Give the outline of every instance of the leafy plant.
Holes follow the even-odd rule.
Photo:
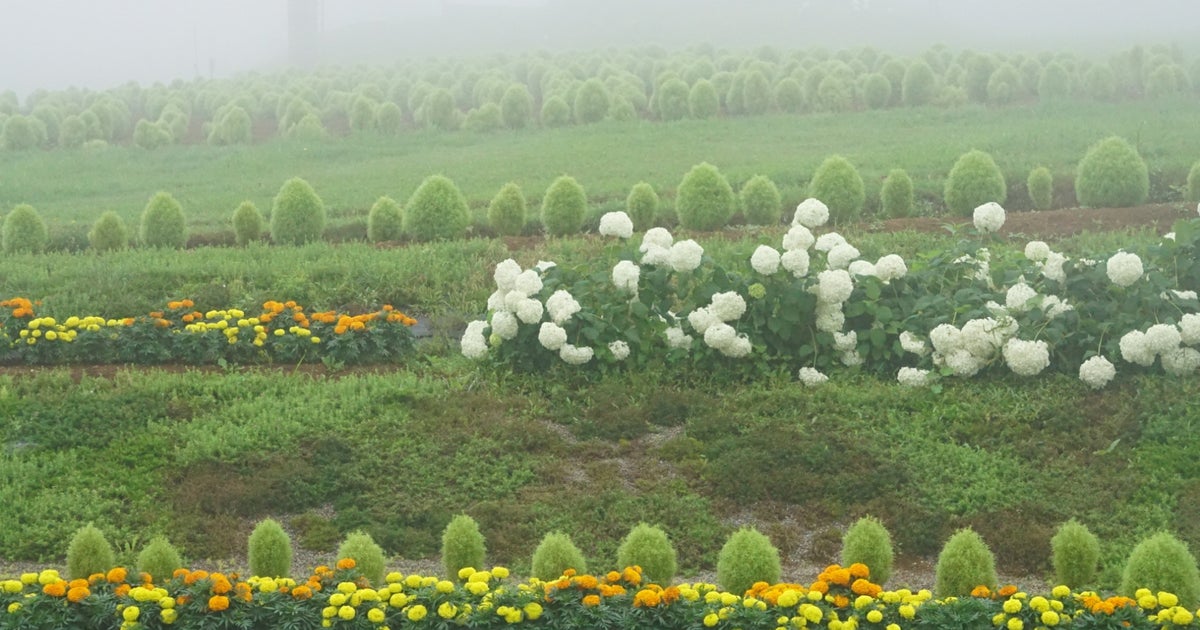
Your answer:
[[[524,84],[514,83],[505,92],[500,103],[502,118],[506,127],[513,129],[521,129],[530,125],[531,121],[533,102],[532,97]]]
[[[1149,179],[1147,166],[1136,150],[1124,139],[1112,136],[1092,146],[1079,164],[1075,184],[1076,196],[1082,206],[1089,207],[1129,207],[1139,205],[1145,201],[1149,190]]]
[[[1161,532],[1143,540],[1131,552],[1123,571],[1119,592],[1127,596],[1135,596],[1138,589],[1145,588],[1153,592],[1166,591],[1174,594],[1178,597],[1180,605],[1190,609],[1200,604],[1200,575],[1195,558],[1184,543],[1168,532]]]
[[[264,577],[285,577],[290,575],[293,554],[290,538],[277,520],[268,518],[261,521],[255,527],[248,540],[248,557],[249,567],[252,575]]]
[[[666,81],[660,85],[654,95],[655,110],[659,118],[664,121],[673,121],[682,119],[688,116],[690,108],[689,103],[690,89],[686,83],[676,77]]]
[[[403,234],[403,213],[399,205],[394,200],[387,196],[382,196],[372,206],[368,214],[367,229],[368,240],[374,243],[394,241],[400,240]]]
[[[1033,206],[1036,210],[1049,210],[1052,204],[1053,184],[1053,180],[1052,175],[1047,167],[1037,167],[1031,171],[1027,181],[1027,187]]]
[[[531,564],[531,576],[546,581],[557,579],[568,569],[573,569],[578,573],[586,572],[586,563],[582,553],[567,534],[560,532],[552,532],[545,535],[533,553]]]
[[[874,73],[867,76],[863,84],[863,101],[869,109],[880,109],[887,106],[891,99],[892,93],[892,86],[887,77],[879,73]]]
[[[644,574],[650,581],[660,584],[670,584],[677,570],[676,553],[667,535],[662,529],[643,523],[638,523],[622,541],[617,553],[617,567],[641,566]]]
[[[153,581],[160,584],[166,582],[173,574],[176,569],[182,568],[184,564],[178,551],[165,536],[155,536],[137,556],[137,567],[139,571],[150,575]]]
[[[326,213],[325,204],[306,180],[296,177],[284,182],[273,201],[270,222],[271,239],[278,244],[299,245],[321,240],[326,221]]]
[[[699,79],[690,89],[688,97],[688,104],[691,117],[698,119],[708,119],[716,117],[720,110],[720,99],[711,82],[706,79]]]
[[[1192,165],[1187,177],[1186,182],[1185,196],[1188,201],[1195,203],[1200,202],[1200,160]]]
[[[633,186],[626,200],[626,212],[633,222],[635,231],[644,231],[653,226],[657,217],[659,205],[659,198],[653,187],[644,181]]]
[[[763,175],[757,175],[745,183],[740,193],[741,204],[747,223],[754,225],[775,225],[779,223],[782,212],[782,202],[778,189],[770,179]]]
[[[606,117],[610,108],[610,97],[607,89],[600,79],[593,77],[582,84],[576,94],[574,102],[574,119],[579,124],[589,124],[601,121]]]
[[[939,555],[936,567],[935,594],[940,597],[965,596],[978,586],[985,586],[992,590],[996,589],[997,579],[994,556],[986,544],[976,532],[968,528],[958,531],[947,541]]]
[[[907,172],[902,169],[894,169],[889,172],[882,185],[880,193],[881,207],[884,216],[894,218],[903,218],[913,215],[914,195],[913,183]]]
[[[116,212],[110,210],[103,213],[99,216],[88,234],[88,241],[92,248],[98,251],[113,251],[125,249],[128,245],[129,237],[128,229],[123,220]]]
[[[358,569],[365,578],[373,585],[381,585],[385,584],[384,578],[386,558],[383,550],[368,533],[359,531],[350,533],[338,548],[337,555],[339,559],[349,558],[355,560]]]
[[[515,236],[521,234],[525,226],[527,210],[525,198],[519,186],[514,181],[504,185],[488,205],[487,216],[489,225],[497,234],[507,236]]]
[[[72,578],[85,578],[96,573],[105,573],[115,565],[115,556],[111,546],[99,528],[91,524],[77,530],[72,538],[67,551],[67,573]]]
[[[547,190],[541,206],[541,214],[542,222],[549,234],[553,236],[563,236],[578,233],[582,225],[587,207],[587,199],[583,188],[572,176],[562,175],[555,179]]]
[[[944,188],[944,198],[948,210],[956,216],[970,216],[974,209],[989,202],[1002,204],[1006,201],[1007,190],[1003,174],[990,155],[982,151],[972,150],[959,158],[950,172]]]
[[[865,191],[862,179],[855,167],[843,157],[835,155],[828,158],[817,168],[809,185],[808,192],[809,196],[818,199],[828,206],[831,218],[837,225],[855,220],[859,215],[865,202]]]
[[[561,96],[553,96],[545,100],[542,107],[540,118],[543,126],[550,128],[562,127],[569,124],[571,117],[571,108]]]
[[[746,592],[756,582],[762,581],[771,584],[778,582],[781,574],[781,564],[778,550],[771,542],[769,538],[752,527],[744,527],[731,534],[719,553],[717,567],[717,580],[720,585],[731,593],[740,594]]]
[[[442,561],[447,577],[451,579],[458,577],[461,569],[469,567],[480,569],[484,566],[486,550],[484,537],[479,530],[478,523],[468,515],[461,514],[450,520],[443,533],[441,551]]]
[[[19,204],[4,218],[2,230],[2,238],[3,252],[8,253],[26,252],[39,253],[46,248],[49,238],[46,224],[38,212],[31,206],[27,204]]]
[[[143,244],[149,247],[182,248],[187,244],[187,231],[182,207],[172,195],[166,192],[159,192],[152,197],[142,213],[140,227],[140,239]]]
[[[716,167],[705,162],[694,166],[684,177],[677,189],[676,208],[681,226],[694,230],[714,230],[725,226],[736,209],[736,198],[728,182]]]
[[[243,246],[260,240],[264,231],[265,223],[264,217],[253,202],[244,201],[236,208],[232,217],[232,223],[237,244]]]
[[[937,87],[937,78],[931,67],[924,61],[917,61],[908,66],[904,74],[902,85],[902,99],[904,104],[910,106],[923,106],[931,103],[936,93]]]
[[[894,557],[890,534],[879,520],[872,517],[864,517],[855,522],[846,532],[842,540],[841,564],[847,566],[857,563],[865,564],[870,570],[871,579],[878,584],[885,584],[891,575]]]
[[[174,142],[174,138],[169,128],[159,123],[143,119],[138,121],[134,131],[133,140],[135,145],[143,149],[152,150],[167,146]]]
[[[405,206],[403,220],[404,232],[419,241],[459,238],[464,234],[469,224],[469,213],[466,202],[458,188],[452,180],[442,175],[434,175],[426,178],[413,194]]]
[[[1098,538],[1084,525],[1073,519],[1061,525],[1051,540],[1052,560],[1057,584],[1063,584],[1075,590],[1095,584],[1101,548]]]

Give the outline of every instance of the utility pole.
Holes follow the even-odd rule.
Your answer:
[[[289,0],[288,24],[289,28],[289,62],[291,66],[310,70],[316,66],[319,60],[320,9],[321,5],[320,0]]]

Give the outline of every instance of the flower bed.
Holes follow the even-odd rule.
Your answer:
[[[256,316],[235,308],[200,312],[191,300],[170,301],[164,310],[137,317],[72,316],[61,320],[36,314],[37,304],[22,296],[0,301],[0,363],[60,363],[69,362],[149,364],[169,362],[196,364],[274,362],[299,362],[312,359],[340,363],[368,363],[400,360],[411,350],[414,319],[386,304],[377,312],[352,315],[330,311],[307,313],[304,306],[291,302],[266,301]]]
[[[65,580],[53,569],[0,581],[0,629],[33,628],[112,629],[320,628],[500,628],[514,625],[563,629],[732,629],[823,628],[849,630],[856,628],[957,630],[968,627],[1035,628],[1193,628],[1197,613],[1182,606],[1172,593],[1139,591],[1134,598],[1102,596],[1058,586],[1045,595],[1030,595],[1008,585],[994,593],[981,585],[969,597],[934,599],[929,591],[885,590],[871,582],[865,565],[829,566],[809,585],[757,583],[744,594],[724,592],[709,583],[685,583],[666,587],[645,583],[637,566],[600,575],[577,575],[570,571],[556,580],[514,583],[503,567],[485,571],[462,569],[456,581],[416,575],[389,574],[384,585],[370,585],[348,558],[333,567],[317,567],[307,579],[251,577],[182,569],[158,585],[121,567],[83,579]]]

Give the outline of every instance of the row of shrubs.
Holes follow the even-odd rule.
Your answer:
[[[705,162],[692,168],[677,187],[675,209],[680,226],[690,230],[722,229],[739,210],[749,225],[778,225],[783,211],[780,190],[770,178],[760,174],[748,180],[737,194],[716,167]],[[462,193],[450,179],[436,174],[426,179],[403,207],[388,196],[379,198],[369,211],[366,236],[371,243],[409,239],[424,241],[464,237],[471,224],[470,210]],[[1094,145],[1080,162],[1075,181],[1076,197],[1087,207],[1126,207],[1145,203],[1149,189],[1148,167],[1137,151],[1126,141],[1114,135]],[[326,207],[310,184],[298,177],[283,184],[273,203],[269,223],[253,202],[243,202],[234,212],[231,221],[237,244],[243,245],[260,240],[268,233],[273,243],[300,244],[321,240],[326,226]],[[945,207],[956,216],[969,216],[973,209],[988,202],[1005,203],[1008,188],[1003,174],[990,155],[976,149],[961,156],[951,170],[944,186]],[[808,185],[809,194],[827,204],[833,221],[841,225],[859,218],[866,200],[863,178],[847,159],[834,155],[819,165]],[[540,207],[540,221],[548,235],[563,236],[581,232],[589,208],[584,188],[570,175],[557,178],[547,190]],[[189,242],[183,208],[171,194],[162,191],[150,199],[141,216],[137,241],[146,247],[183,248]],[[22,203],[4,218],[2,238],[4,252],[40,252],[49,245],[48,227],[34,208]],[[531,217],[525,195],[516,183],[507,183],[490,202],[486,211],[487,226],[497,235],[508,236],[524,234]],[[882,184],[880,199],[883,216],[894,218],[914,215],[913,181],[903,169],[893,169]],[[659,216],[660,198],[652,186],[642,181],[633,187],[626,201],[627,214],[639,232],[654,226]],[[100,216],[87,236],[91,247],[101,251],[123,249],[131,242],[129,230],[119,215],[109,210]],[[1037,167],[1028,175],[1027,188],[1032,206],[1040,211],[1052,207],[1053,177],[1046,167]],[[1185,195],[1189,200],[1200,201],[1200,165],[1197,161],[1187,176]]]

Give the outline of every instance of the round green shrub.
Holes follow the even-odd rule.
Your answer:
[[[1021,95],[1021,79],[1016,69],[1010,64],[1005,63],[995,70],[990,77],[987,84],[987,102],[994,105],[1003,105],[1011,103]]]
[[[965,74],[963,78],[963,86],[967,91],[969,99],[974,102],[987,102],[987,87],[990,79],[996,67],[995,61],[991,55],[985,54],[971,54],[965,65]]]
[[[966,596],[976,587],[982,585],[994,590],[998,580],[995,568],[994,556],[986,544],[976,532],[968,528],[958,531],[948,540],[939,555],[936,567],[935,592],[937,597]]]
[[[774,183],[766,175],[756,175],[744,184],[740,193],[741,206],[747,223],[753,225],[765,225],[769,226],[779,224],[782,211],[782,204],[780,192]]]
[[[93,225],[88,234],[89,245],[98,251],[112,251],[123,250],[128,246],[129,238],[129,231],[123,219],[116,213],[110,210],[103,213]]]
[[[177,549],[163,536],[155,536],[137,556],[137,568],[139,572],[149,574],[155,582],[161,584],[170,579],[174,571],[184,566],[182,559]]]
[[[1154,592],[1163,591],[1171,592],[1178,597],[1180,605],[1193,610],[1200,601],[1200,572],[1195,559],[1185,544],[1168,532],[1160,532],[1140,542],[1132,551],[1124,568],[1119,593],[1132,597],[1138,588],[1147,588]]]
[[[479,529],[478,523],[468,515],[460,514],[452,519],[443,532],[441,553],[443,565],[448,579],[457,579],[460,570],[467,567],[483,570],[486,552],[485,540]]]
[[[1187,176],[1185,194],[1187,200],[1194,203],[1200,202],[1200,160],[1192,165]]]
[[[850,81],[838,73],[831,73],[824,77],[818,85],[816,92],[815,107],[821,111],[838,113],[849,111],[853,108],[854,102],[853,86]]]
[[[654,95],[655,110],[659,118],[664,121],[671,121],[683,119],[689,115],[690,108],[689,103],[690,89],[686,83],[677,78],[672,78],[661,84]]]
[[[543,104],[541,115],[541,121],[543,126],[550,128],[554,128],[566,126],[570,123],[571,115],[571,111],[566,101],[560,96],[554,96],[547,99]]]
[[[579,124],[589,124],[601,121],[606,117],[610,108],[610,97],[607,89],[600,79],[593,77],[584,82],[576,93],[574,101],[574,119]]]
[[[901,90],[903,103],[908,106],[922,106],[930,104],[937,92],[938,85],[936,76],[929,64],[924,61],[918,61],[908,66],[905,72]]]
[[[471,132],[480,133],[486,133],[501,130],[504,126],[500,106],[495,103],[488,102],[482,105],[478,108],[471,110],[468,114],[463,124],[464,128]]]
[[[1045,65],[1038,83],[1038,95],[1041,100],[1046,101],[1062,100],[1070,94],[1071,86],[1070,75],[1064,66],[1056,61]]]
[[[67,573],[69,579],[85,579],[92,574],[105,572],[115,567],[115,556],[112,548],[102,532],[94,525],[90,524],[77,530],[72,538],[67,551]]]
[[[1116,92],[1116,78],[1111,68],[1106,65],[1094,65],[1084,74],[1084,90],[1089,98],[1100,101],[1107,101],[1112,100]]]
[[[765,114],[771,108],[771,85],[764,73],[758,70],[752,70],[746,76],[742,91],[743,110],[746,114],[753,115]]]
[[[586,563],[583,555],[567,534],[559,532],[551,532],[544,537],[533,553],[531,564],[531,576],[546,581],[553,580],[561,576],[568,569],[573,569],[578,573],[586,572]]]
[[[1121,138],[1113,136],[1103,140],[1091,147],[1078,166],[1075,184],[1076,197],[1081,205],[1087,207],[1129,207],[1139,205],[1147,199],[1149,188],[1149,179],[1147,166],[1134,147]]]
[[[720,100],[716,90],[710,81],[706,79],[700,79],[691,87],[688,98],[689,110],[691,117],[699,119],[707,119],[716,117],[720,110]]]
[[[233,106],[224,113],[210,135],[209,144],[220,145],[249,144],[252,139],[252,120],[248,112],[240,106]]]
[[[174,141],[170,131],[163,125],[142,119],[136,125],[133,137],[134,144],[140,148],[148,150],[152,150],[169,145]]]
[[[716,167],[706,162],[694,166],[684,177],[677,190],[676,208],[681,227],[694,230],[715,230],[725,226],[735,211],[736,207],[736,199],[729,183]]]
[[[77,115],[70,115],[62,120],[60,127],[58,141],[59,146],[63,148],[80,148],[87,139],[87,128],[81,117]]]
[[[541,208],[542,223],[549,234],[553,236],[564,236],[578,233],[581,229],[587,208],[586,194],[583,188],[573,177],[562,175],[553,181],[545,194]]]
[[[842,539],[841,562],[844,567],[858,562],[864,564],[869,568],[871,581],[881,585],[887,582],[892,572],[894,556],[890,534],[879,520],[871,517],[864,517],[855,522],[847,531]]]
[[[402,210],[398,203],[388,196],[382,196],[372,206],[368,214],[367,229],[368,240],[373,243],[397,241],[401,239],[403,232],[403,215]]]
[[[320,240],[326,223],[326,211],[324,203],[309,183],[304,179],[298,177],[287,180],[282,186],[273,201],[270,219],[271,238],[276,243],[290,245],[299,245]]]
[[[447,88],[437,88],[429,94],[422,105],[421,118],[426,125],[443,130],[453,130],[458,128],[458,113],[453,95]]]
[[[725,94],[725,104],[728,111],[731,115],[741,115],[745,113],[744,96],[744,90],[747,72],[738,72],[734,73],[730,81],[729,87]]]
[[[515,182],[510,182],[502,187],[489,204],[487,212],[487,217],[489,225],[496,234],[504,236],[515,236],[521,234],[526,223],[527,217],[527,204],[524,196],[519,186]]]
[[[885,216],[893,218],[904,218],[912,215],[914,207],[914,190],[913,183],[909,175],[902,169],[892,169],[882,184],[880,195],[882,212]]]
[[[647,581],[662,585],[671,583],[677,569],[677,555],[667,535],[662,529],[640,522],[624,538],[617,551],[617,568],[623,568],[633,566],[640,566]]]
[[[1027,181],[1027,187],[1033,207],[1037,210],[1047,210],[1052,206],[1053,188],[1053,178],[1051,173],[1047,167],[1037,167],[1030,172]]]
[[[62,115],[56,107],[44,104],[38,104],[31,112],[31,117],[41,122],[43,128],[43,132],[39,134],[39,145],[45,145],[54,140],[58,139],[60,132],[60,124],[62,119]]]
[[[265,221],[263,216],[254,203],[245,200],[235,210],[232,217],[232,224],[237,244],[243,246],[261,239],[264,231]]]
[[[314,113],[309,113],[298,120],[298,122],[290,127],[286,135],[287,139],[303,142],[314,142],[326,139],[328,134],[319,116]]]
[[[659,205],[659,198],[653,187],[645,182],[639,182],[631,190],[626,202],[626,210],[634,225],[635,230],[644,231],[654,226],[657,217]]]
[[[186,246],[187,240],[186,224],[182,207],[172,195],[166,192],[159,192],[150,199],[141,216],[139,239],[143,245],[151,247],[182,248]]]
[[[863,102],[870,109],[880,109],[886,107],[890,102],[892,95],[892,86],[887,77],[879,73],[874,73],[867,77],[863,85]]]
[[[500,102],[502,116],[505,126],[511,129],[521,129],[530,125],[533,105],[533,98],[524,84],[514,83],[505,92]]]
[[[47,227],[39,213],[31,206],[27,204],[19,204],[4,219],[2,230],[2,244],[4,253],[13,253],[22,252],[39,253],[45,249],[49,239]]]
[[[389,135],[397,135],[401,130],[403,123],[403,112],[399,105],[393,102],[389,101],[379,106],[376,111],[375,126],[382,134]]]
[[[290,538],[278,521],[269,518],[257,523],[248,540],[248,562],[252,576],[267,577],[286,577],[290,575],[293,551]]]
[[[635,107],[625,95],[619,95],[613,98],[608,117],[615,121],[628,121],[638,119],[638,114]]]
[[[1003,174],[990,155],[982,151],[972,150],[959,158],[951,170],[944,187],[944,200],[951,213],[960,216],[970,216],[976,207],[992,201],[1002,205],[1006,200],[1007,190]]]
[[[383,550],[368,533],[357,531],[349,534],[338,548],[337,555],[338,559],[350,558],[355,560],[357,570],[374,586],[384,585],[386,558]]]
[[[832,220],[836,225],[857,219],[865,202],[865,190],[863,180],[853,165],[843,157],[835,155],[828,158],[817,168],[809,184],[808,195],[820,200],[828,206]]]
[[[1164,64],[1156,67],[1148,76],[1145,83],[1145,97],[1153,99],[1166,98],[1178,95],[1183,91],[1184,87],[1179,78],[1187,76],[1173,64]]]
[[[768,537],[752,527],[744,527],[731,534],[719,553],[717,567],[717,581],[727,591],[736,594],[743,594],[756,582],[762,581],[773,584],[779,581],[781,573],[781,563],[779,553]]]
[[[1097,569],[1100,558],[1100,544],[1098,538],[1084,525],[1073,519],[1061,525],[1051,539],[1052,563],[1055,573],[1056,584],[1066,585],[1075,590],[1094,585],[1097,574]]]
[[[374,128],[378,109],[378,104],[372,99],[364,95],[360,94],[355,99],[351,105],[348,114],[348,122],[350,127],[353,131],[360,132],[369,131]]]
[[[803,88],[800,82],[793,77],[783,78],[775,87],[774,98],[777,107],[781,110],[788,113],[797,113],[804,107],[804,97]]]
[[[10,117],[5,123],[3,131],[4,147],[9,150],[18,151],[32,150],[40,145],[37,128],[33,118],[18,114]]]
[[[416,240],[425,241],[460,238],[464,236],[470,220],[468,206],[459,189],[451,179],[441,175],[434,175],[426,178],[413,194],[405,206],[403,220],[404,232]]]

